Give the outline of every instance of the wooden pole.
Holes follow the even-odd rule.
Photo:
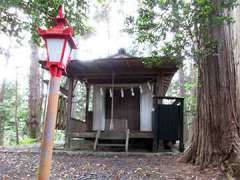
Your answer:
[[[87,129],[90,130],[90,124],[88,123],[90,123],[89,120],[88,114],[89,104],[89,85],[87,84],[85,84],[86,88],[86,101],[85,114],[85,118],[87,126]]]
[[[154,134],[153,143],[153,151],[156,152],[158,151],[160,146],[159,146],[161,142],[160,143],[161,139],[159,142],[158,135],[158,125],[159,127],[158,123],[159,125],[158,118],[157,107],[158,103],[161,103],[162,101],[162,99],[155,98],[154,100],[153,98],[153,105],[154,109],[153,116],[153,125],[152,129]],[[154,90],[155,96],[163,96],[163,84],[162,77],[163,77],[161,73],[157,76],[157,77],[155,85],[155,89]]]
[[[179,126],[180,133],[180,137],[179,150],[180,152],[184,152],[184,100],[183,98],[179,101],[181,102],[180,107],[180,128]]]
[[[41,147],[41,154],[40,159],[39,174],[38,179],[41,180],[48,180],[50,176],[51,165],[52,161],[52,155],[54,140],[54,134],[56,122],[56,118],[58,105],[59,94],[61,77],[55,76],[51,76],[51,78],[49,88],[48,102],[47,109],[46,118],[44,123],[44,127],[43,136]]]
[[[68,91],[67,106],[67,114],[66,123],[65,138],[65,147],[64,145],[65,150],[70,150],[70,139],[71,141],[70,132],[70,123],[71,119],[72,107],[72,102],[73,92],[74,82],[73,78],[70,78]]]
[[[111,118],[110,125],[109,129],[112,130],[114,129],[113,117],[114,115],[114,77],[115,79],[114,74],[113,72],[112,77],[112,92],[111,107]]]
[[[158,136],[157,131],[158,127],[158,123],[157,118],[158,120],[157,105],[157,98],[154,98],[153,100],[153,104],[154,112],[151,114],[153,115],[152,120],[153,120],[152,125],[153,123],[152,130],[154,135],[153,139],[153,143],[152,150],[153,152],[157,152],[158,150],[159,143],[158,140]]]

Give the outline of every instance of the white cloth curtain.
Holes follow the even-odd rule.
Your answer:
[[[104,130],[105,128],[105,93],[102,94],[101,96],[100,87],[94,86],[93,89],[93,130]],[[105,89],[103,87],[103,92],[106,92],[105,91]]]
[[[140,131],[152,131],[152,111],[153,105],[152,92],[149,88],[147,84],[147,83],[142,85],[143,91],[141,95],[140,93]]]

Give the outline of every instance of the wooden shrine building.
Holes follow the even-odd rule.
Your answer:
[[[68,66],[67,71],[68,84],[67,88],[61,88],[61,92],[66,95],[66,106],[59,108],[59,113],[57,121],[57,129],[65,129],[65,149],[73,149],[78,141],[80,149],[84,149],[101,150],[102,147],[108,147],[123,146],[126,151],[136,148],[146,148],[157,152],[159,148],[159,140],[180,141],[179,145],[180,151],[183,151],[183,98],[177,98],[165,97],[169,85],[173,76],[178,69],[176,63],[170,60],[167,60],[157,67],[153,68],[146,67],[143,63],[141,58],[133,57],[129,55],[121,48],[118,53],[110,57],[88,61],[72,60]],[[84,83],[86,87],[85,119],[76,119],[71,116],[74,89],[78,80]],[[65,110],[66,116],[61,116],[60,112]],[[91,103],[92,109],[88,109]]]

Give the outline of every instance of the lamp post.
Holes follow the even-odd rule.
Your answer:
[[[58,103],[60,84],[61,76],[66,70],[66,68],[70,60],[72,50],[77,48],[76,44],[73,38],[74,34],[74,30],[69,25],[67,20],[64,16],[63,8],[61,5],[59,8],[58,16],[55,18],[56,24],[54,27],[46,30],[39,28],[38,32],[45,42],[45,46],[47,50],[47,62],[46,66],[49,70],[51,75],[48,97],[48,101],[46,117],[44,124],[43,136],[41,145],[41,149],[39,170],[38,179],[41,180],[45,180],[49,179],[50,175],[52,156],[53,147],[54,139],[54,134],[55,128]]]

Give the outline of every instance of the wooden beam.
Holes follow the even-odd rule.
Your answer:
[[[87,79],[111,79],[111,75],[105,74],[95,74],[87,75],[81,74],[83,75],[77,76],[77,78],[82,79],[86,78]],[[123,78],[121,79],[127,78],[125,79],[134,78],[154,78],[158,75],[156,74],[146,74],[138,75],[134,74],[136,75],[119,75],[115,76],[116,79]]]
[[[146,71],[135,71],[131,70],[122,72],[118,71],[115,72],[117,78],[117,76],[130,76],[132,75],[134,76],[138,75],[136,76],[147,75],[158,75],[160,72],[169,76],[174,74],[177,71],[175,70],[163,70],[165,69],[157,70],[151,70],[153,69]],[[105,72],[101,71],[97,72],[96,71],[92,71],[92,72],[72,73],[76,75],[74,76],[82,77],[102,76],[100,77],[104,76],[111,76],[111,72],[113,71]]]
[[[121,84],[114,84],[115,89],[116,88],[120,88],[118,87],[122,88],[127,87],[125,88],[134,87],[139,87],[139,86],[144,84],[140,83],[128,83],[124,84],[125,83]],[[93,86],[100,87],[107,87],[111,88],[112,86],[112,84],[96,84]]]
[[[141,131],[135,132],[133,131],[132,133],[130,130],[129,138],[132,139],[152,139],[153,137],[153,132],[139,132]],[[111,133],[111,131],[107,132],[106,131],[102,131],[101,134],[101,139],[109,139],[107,140],[116,139],[122,138],[125,139],[125,135],[121,133],[115,133],[117,132]],[[76,138],[84,138],[95,139],[97,131],[93,131],[89,132],[84,132],[76,133],[78,132],[71,133],[71,137]]]
[[[151,78],[145,79],[141,79],[137,78],[139,79],[135,78],[137,79],[115,79],[115,83],[120,85],[121,84],[140,84],[145,83],[149,81],[151,82],[155,80]],[[90,84],[100,84],[98,85],[107,84],[111,84],[111,79],[90,79],[86,81]]]
[[[182,97],[177,97],[163,96],[158,96],[153,98],[162,99],[173,99],[176,100],[174,99],[178,100],[185,99]]]

